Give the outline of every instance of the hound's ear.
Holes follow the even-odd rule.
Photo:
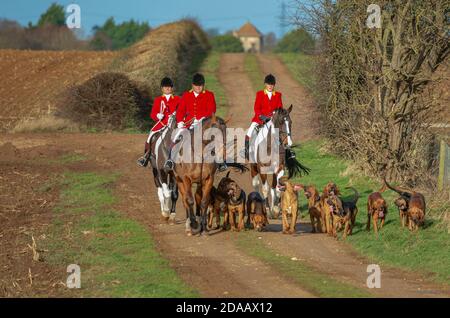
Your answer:
[[[287,181],[288,181],[288,177],[286,176],[284,176],[279,179],[279,184],[282,186],[284,186]]]
[[[287,110],[289,114],[290,114],[293,108],[293,107],[292,103],[289,108]]]

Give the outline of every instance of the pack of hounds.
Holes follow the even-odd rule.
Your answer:
[[[352,187],[345,187],[355,192],[351,200],[343,200],[338,186],[333,182],[328,182],[321,194],[315,185],[292,184],[287,178],[283,177],[280,182],[281,197],[280,208],[282,219],[282,234],[295,234],[298,215],[298,195],[302,190],[308,202],[308,211],[311,223],[311,233],[324,233],[337,238],[339,230],[343,232],[342,239],[352,234],[358,211],[357,202],[360,196],[357,190]],[[267,202],[263,198],[259,192],[252,192],[247,195],[237,182],[230,178],[229,172],[212,191],[212,199],[208,208],[208,228],[218,230],[221,226],[221,215],[223,215],[222,230],[242,231],[246,228],[262,231],[269,223]],[[367,222],[366,229],[370,232],[372,224],[375,233],[382,229],[385,223],[388,212],[388,205],[382,194],[388,188],[398,193],[399,197],[394,202],[398,209],[402,227],[407,227],[412,231],[418,230],[424,224],[426,207],[424,196],[418,192],[398,187],[394,187],[385,180],[381,190],[369,194],[367,204]],[[274,215],[276,219],[280,215]]]

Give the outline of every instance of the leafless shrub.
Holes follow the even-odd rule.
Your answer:
[[[148,89],[137,83],[129,79],[125,74],[108,72],[99,74],[80,85],[69,89],[57,115],[74,121],[88,127],[93,127],[101,129],[122,129],[135,126],[137,115],[141,109],[148,111],[149,98]]]

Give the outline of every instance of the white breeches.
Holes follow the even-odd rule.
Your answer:
[[[154,134],[158,132],[159,131],[150,131],[147,141],[147,143],[150,143],[151,138]]]

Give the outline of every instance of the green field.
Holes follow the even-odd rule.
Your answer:
[[[139,223],[123,216],[111,207],[116,201],[112,189],[118,176],[92,173],[78,173],[68,172],[57,178],[57,182],[48,186],[57,186],[62,188],[59,201],[54,211],[54,220],[50,229],[49,238],[45,244],[45,249],[49,251],[47,261],[54,265],[65,266],[76,263],[81,269],[81,290],[73,290],[74,296],[93,297],[197,297],[198,293],[187,286],[179,278],[174,270],[170,268],[168,261],[161,256],[156,250],[155,244],[149,232]]]
[[[362,254],[367,256],[380,264],[393,265],[399,268],[428,273],[430,278],[440,282],[450,283],[450,243],[448,229],[437,220],[428,217],[425,227],[416,233],[412,233],[405,228],[401,228],[398,211],[393,202],[398,195],[391,191],[387,191],[383,194],[389,205],[389,211],[385,228],[377,236],[372,232],[368,233],[365,229],[367,221],[367,198],[369,194],[380,189],[382,185],[380,181],[375,181],[365,175],[360,171],[355,171],[351,162],[340,159],[321,150],[322,146],[320,142],[309,142],[302,145],[296,151],[301,162],[312,169],[311,174],[295,181],[305,184],[315,184],[321,192],[327,181],[335,181],[345,196],[352,197],[352,191],[343,189],[347,186],[353,186],[358,190],[361,196],[358,202],[358,210],[357,223],[352,235],[346,241]],[[315,81],[314,76],[314,57],[302,54],[288,53],[282,53],[277,55],[289,69],[300,84],[307,88],[314,94]],[[302,211],[306,213],[306,199],[303,199]],[[433,211],[427,211],[428,216],[433,215]]]
[[[315,72],[315,57],[311,55],[307,55],[302,53],[279,53],[277,55],[290,71],[293,76],[299,83],[310,91],[314,94],[316,85],[316,80],[314,76]]]
[[[343,198],[347,199],[353,197],[353,191],[344,189],[348,185],[356,188],[360,194],[358,205],[359,212],[357,216],[357,221],[352,235],[347,238],[347,243],[352,245],[357,251],[382,265],[393,265],[399,268],[428,273],[428,277],[439,282],[450,283],[450,242],[448,230],[445,226],[440,226],[439,221],[428,218],[424,228],[415,233],[410,232],[407,228],[401,228],[398,211],[393,202],[397,195],[392,191],[387,191],[382,194],[390,207],[385,226],[376,236],[373,231],[367,232],[365,228],[367,221],[367,198],[369,194],[380,189],[382,184],[364,176],[361,172],[352,170],[351,162],[346,161],[324,152],[320,142],[306,142],[296,149],[297,156],[300,161],[311,169],[310,175],[295,180],[295,182],[306,184],[314,184],[321,191],[328,181],[334,181],[343,193]],[[307,208],[307,202],[302,192],[300,198],[302,215],[306,218]]]

